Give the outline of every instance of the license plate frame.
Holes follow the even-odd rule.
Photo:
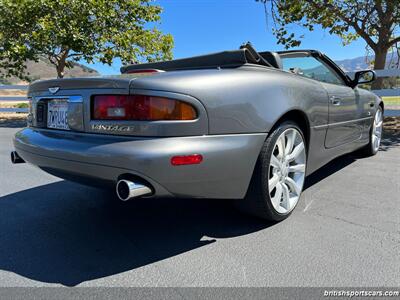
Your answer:
[[[47,128],[51,129],[66,130],[70,130],[69,126],[68,125],[68,99],[51,99],[47,101]]]

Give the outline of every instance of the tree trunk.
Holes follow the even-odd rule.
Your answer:
[[[66,60],[68,56],[69,50],[66,50],[62,52],[57,63],[56,67],[57,73],[57,77],[59,78],[63,78],[64,76],[64,72],[66,64]]]
[[[57,65],[56,68],[57,72],[57,76],[58,78],[62,78],[64,77],[65,61],[64,59],[64,61],[60,60]]]
[[[374,66],[374,70],[380,70],[385,68],[387,54],[388,50],[386,49],[378,48],[378,50],[375,50],[375,57]],[[383,85],[383,78],[377,78],[372,84],[372,89],[382,89]]]

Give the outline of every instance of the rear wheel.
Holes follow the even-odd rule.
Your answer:
[[[306,146],[304,136],[300,128],[293,122],[284,122],[271,133],[264,144],[258,159],[248,192],[244,200],[238,202],[240,208],[247,212],[267,220],[274,221],[280,221],[287,218],[296,206],[300,197],[303,187],[305,177],[306,165]]]
[[[379,105],[378,108],[375,114],[370,131],[370,137],[369,144],[363,149],[365,154],[368,156],[371,156],[376,155],[379,149],[382,135],[383,125],[383,110]]]

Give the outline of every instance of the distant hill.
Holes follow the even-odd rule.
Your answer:
[[[26,70],[29,74],[28,76],[33,80],[53,78],[57,77],[57,72],[56,74],[55,66],[50,63],[46,58],[40,58],[38,62],[28,61]],[[96,76],[101,75],[95,70],[75,62],[73,62],[74,67],[70,69],[65,68],[65,77],[81,77]],[[0,84],[18,84],[22,81],[18,78],[12,77],[10,78],[0,79]]]
[[[371,68],[373,67],[366,63],[368,61],[370,62],[374,60],[374,56],[368,56],[367,60],[365,56],[360,57],[349,59],[334,61],[346,72],[350,72]],[[392,68],[396,67],[396,64],[398,60],[398,55],[395,53],[390,53],[387,55],[386,68]]]

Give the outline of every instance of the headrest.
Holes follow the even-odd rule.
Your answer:
[[[263,52],[259,52],[260,55],[274,67],[280,69],[284,68],[283,67],[281,58],[278,53],[274,52],[267,51]]]
[[[245,51],[246,58],[247,58],[249,63],[253,63],[257,64],[271,67],[272,65],[261,56],[260,53],[257,52],[250,42],[248,42],[246,43],[241,45],[240,48],[240,49]]]

